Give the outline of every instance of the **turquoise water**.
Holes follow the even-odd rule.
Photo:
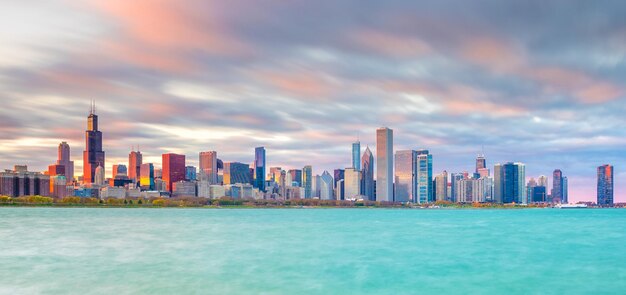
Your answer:
[[[394,210],[372,209],[109,209],[87,208],[8,208],[0,208],[0,294],[298,294],[624,294],[626,290],[626,210],[613,209],[599,210]]]

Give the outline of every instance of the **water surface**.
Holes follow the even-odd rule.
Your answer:
[[[350,294],[622,294],[626,288],[626,210],[615,209],[561,210],[552,209],[500,210],[298,209],[113,209],[91,208],[0,208],[0,294]]]

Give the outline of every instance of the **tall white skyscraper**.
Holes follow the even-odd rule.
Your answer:
[[[361,185],[360,171],[353,168],[346,168],[344,176],[344,194],[346,199],[351,199],[356,197],[360,195],[360,183]]]
[[[393,130],[386,127],[382,127],[376,130],[376,151],[377,149],[376,158],[377,165],[376,172],[376,201],[393,201]]]
[[[328,171],[324,171],[321,176],[320,195],[320,199],[325,200],[330,200],[334,199],[333,177],[332,176]]]

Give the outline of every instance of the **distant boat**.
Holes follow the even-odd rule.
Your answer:
[[[563,209],[580,209],[587,208],[589,207],[585,204],[558,204],[554,206],[554,208]]]

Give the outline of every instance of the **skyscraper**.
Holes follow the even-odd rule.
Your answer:
[[[86,145],[85,151],[83,153],[83,183],[94,183],[95,177],[95,171],[98,166],[105,167],[105,153],[102,149],[102,134],[98,129],[98,117],[95,113],[95,104],[92,102],[90,113],[88,117],[88,125],[85,133]]]
[[[185,169],[185,180],[188,181],[192,181],[197,180],[197,171],[195,166],[186,166]]]
[[[494,168],[494,198],[497,203],[520,203],[527,204],[528,202],[525,185],[525,165],[521,163],[514,163],[510,162],[505,164],[496,164]]]
[[[345,195],[345,186],[344,182],[345,174],[345,170],[343,169],[335,169],[334,172],[334,187],[336,191],[337,200],[342,200]]]
[[[376,130],[376,145],[377,153],[376,160],[377,164],[376,183],[376,201],[394,201],[393,194],[393,130],[386,127],[382,127]]]
[[[124,177],[127,176],[128,172],[126,165],[121,164],[117,164],[112,166],[112,178],[120,177]]]
[[[353,168],[346,168],[344,176],[344,194],[345,192],[344,199],[354,199],[360,195],[360,185],[361,181],[360,176],[360,171]]]
[[[140,151],[136,151],[132,150],[129,154],[129,158],[128,175],[129,179],[133,180],[135,183],[140,180],[141,176],[141,171],[140,173],[142,162],[142,155]]]
[[[165,182],[167,191],[172,192],[173,188],[173,183],[185,180],[185,155],[181,155],[173,153],[162,154],[162,180]]]
[[[569,203],[568,194],[568,177],[563,177],[563,197],[562,202],[566,204]]]
[[[248,184],[251,182],[250,171],[249,165],[237,162],[225,162],[224,165],[223,176],[223,180],[224,184]]]
[[[352,143],[352,168],[359,171],[361,170],[360,163],[361,158],[360,151],[360,141],[355,141],[357,142]]]
[[[105,171],[103,167],[101,166],[97,166],[94,172],[94,179],[93,183],[100,186],[104,185],[105,181]]]
[[[302,176],[302,187],[304,187],[305,197],[307,199],[312,198],[312,183],[313,179],[312,170],[312,166],[308,165],[304,166]]]
[[[372,201],[376,200],[375,196],[374,185],[374,159],[369,147],[367,147],[361,159],[362,177],[361,194],[367,197],[368,200]]]
[[[606,164],[597,168],[597,206],[613,206],[614,202],[614,166]]]
[[[255,183],[254,187],[258,188],[260,191],[265,192],[265,176],[266,158],[265,147],[256,147],[255,150],[255,160],[254,164],[255,174]]]
[[[438,201],[445,201],[449,200],[448,197],[447,193],[448,179],[448,175],[447,171],[444,170],[443,172],[435,177],[435,200]]]
[[[140,170],[140,186],[142,190],[154,190],[155,188],[155,184],[154,167],[152,163],[146,163],[141,165]]]
[[[394,201],[399,202],[412,202],[415,200],[416,188],[416,183],[415,179],[416,173],[416,152],[412,150],[401,150],[396,152],[395,157],[395,186]]]
[[[562,203],[563,201],[563,178],[562,171],[556,168],[553,172],[553,186],[551,194],[552,194],[552,201],[555,203]]]
[[[64,141],[59,144],[58,150],[58,154],[57,165],[61,165],[65,167],[64,170],[65,175],[68,182],[73,181],[74,177],[74,161],[70,161],[70,146]]]
[[[321,176],[320,179],[321,183],[320,184],[320,199],[325,200],[330,200],[334,199],[334,189],[333,178],[328,171],[324,171]]]
[[[417,150],[415,159],[416,163],[415,165],[416,173],[415,175],[416,185],[415,184],[416,189],[414,202],[422,204],[423,203],[434,202],[433,185],[433,166],[432,168],[433,161],[432,156],[428,150]]]
[[[199,167],[200,171],[202,177],[206,176],[209,183],[212,184],[218,184],[218,166],[217,151],[206,151],[199,153]]]
[[[287,172],[290,174],[292,183],[293,182],[297,182],[299,187],[302,187],[302,170],[298,169],[292,169]],[[289,186],[293,185],[290,182]]]
[[[480,173],[480,169],[482,169],[486,168],[486,160],[484,156],[485,155],[479,154],[476,159],[476,166],[475,173]]]

